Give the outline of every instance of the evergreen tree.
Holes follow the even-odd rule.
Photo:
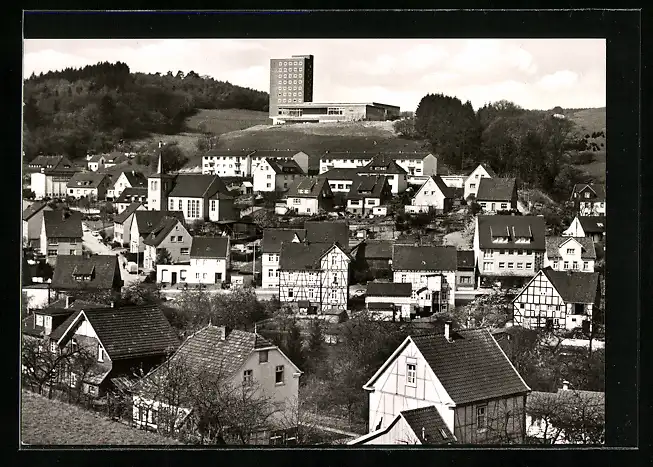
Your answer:
[[[322,323],[316,319],[310,321],[309,328],[309,335],[307,344],[306,361],[307,371],[314,374],[319,372],[319,370],[322,366],[326,353],[326,349],[325,338]]]
[[[293,320],[284,339],[284,352],[289,359],[301,370],[303,370],[305,366],[305,359],[303,345],[303,339],[301,335],[301,331],[296,321]]]

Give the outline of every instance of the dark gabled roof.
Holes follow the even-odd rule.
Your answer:
[[[82,227],[82,213],[75,211],[68,212],[61,210],[55,210],[51,211],[44,211],[44,215],[45,229],[47,238],[80,238],[83,236]]]
[[[229,237],[193,237],[190,252],[190,258],[227,258],[231,252],[228,251]]]
[[[75,300],[70,304],[69,308],[65,308],[66,299],[64,298],[51,303],[48,307],[39,311],[39,313],[51,314],[52,313],[63,313],[67,312],[70,313],[70,310],[77,310],[95,308],[105,308],[106,306],[99,303],[81,300]]]
[[[106,159],[105,155],[101,154],[94,154],[96,155],[92,155],[90,159],[86,162],[98,162],[102,159]]]
[[[479,247],[482,249],[495,248],[493,249],[516,248],[522,248],[545,251],[545,222],[543,217],[537,216],[484,215],[477,216],[478,225]],[[525,231],[529,228],[533,235],[530,243],[515,243],[515,238],[513,235],[513,226],[518,234]],[[508,237],[508,243],[492,243],[492,235],[496,236],[499,235]]]
[[[368,176],[357,176],[352,179],[352,184],[346,198],[354,200],[370,198],[381,198],[384,194],[384,188],[388,187],[386,190],[389,190],[389,186],[387,180],[386,176],[378,176],[370,175]]]
[[[445,198],[453,198],[455,193],[454,193],[453,189],[445,184],[445,183],[439,175],[433,175],[429,178],[432,178],[435,182],[438,188],[442,193]]]
[[[442,333],[416,336],[411,338],[453,401],[459,405],[516,394],[523,394],[530,390],[487,329],[469,329],[457,331],[451,331],[452,342],[447,341]]]
[[[292,159],[272,158],[264,158],[275,172],[277,174],[305,174],[301,168],[296,161]]]
[[[457,264],[458,270],[474,269],[475,265],[475,258],[473,250],[457,250]]]
[[[601,184],[578,184],[574,185],[572,192],[571,199],[574,200],[580,199],[579,200],[585,199],[581,197],[576,197],[576,195],[579,195],[585,191],[588,190],[594,194],[594,197],[588,198],[592,201],[605,201],[606,197],[605,190],[605,185]]]
[[[428,406],[416,409],[400,411],[401,415],[405,420],[422,444],[431,445],[439,445],[455,443],[456,439],[447,426],[435,406]]]
[[[101,184],[107,177],[107,175],[95,172],[79,172],[74,174],[67,184],[67,188],[98,188]]]
[[[31,218],[47,206],[47,202],[37,201],[29,206],[23,211],[22,218],[25,222]]]
[[[380,302],[368,302],[367,305],[368,310],[375,311],[393,311],[396,309],[395,308],[394,304],[390,303]]]
[[[567,303],[595,303],[597,291],[599,284],[599,273],[576,272],[568,271],[556,271],[547,267],[541,271],[549,280],[563,300]]]
[[[421,246],[393,245],[392,270],[437,271],[457,271],[457,252],[455,247],[451,246]]]
[[[50,168],[56,167],[59,163],[65,160],[70,164],[64,156],[55,156],[39,155],[27,164],[28,166],[35,167],[41,167],[46,168],[50,165]]]
[[[117,270],[119,277],[119,265],[117,255],[94,255],[89,257],[85,257],[78,255],[59,255],[55,266],[51,285],[53,289],[63,289],[67,290],[84,289],[111,289],[114,284],[114,278]],[[90,281],[77,281],[74,276],[76,271],[81,274],[87,273],[90,269],[92,276]],[[85,271],[79,272],[82,267]]]
[[[306,231],[303,229],[291,229],[269,228],[264,230],[261,245],[261,253],[278,253],[281,249],[282,242],[290,243],[296,234],[302,242],[306,235]]]
[[[412,283],[377,282],[368,282],[367,287],[366,294],[369,298],[371,296],[402,297],[410,297],[412,292]]]
[[[140,210],[135,212],[135,218],[140,235],[145,237],[151,233],[161,222],[166,217],[175,217],[183,223],[184,219],[183,212],[179,211],[164,211]]]
[[[308,243],[325,243],[329,244],[338,243],[341,248],[345,251],[348,251],[349,235],[349,224],[345,221],[306,221],[304,227],[306,232],[305,237],[305,241]]]
[[[128,187],[124,189],[114,203],[128,203],[133,201],[133,197],[147,199],[148,193],[148,189],[145,187]]]
[[[516,178],[490,178],[484,177],[480,179],[476,199],[480,201],[509,201],[516,197]]]
[[[128,159],[125,155],[125,154],[118,151],[114,151],[110,153],[105,155],[105,158],[107,162],[117,164],[123,162]]]
[[[388,259],[388,260],[392,258],[393,242],[388,240],[364,240],[364,257],[367,259]]]
[[[177,224],[181,224],[183,227],[183,223],[177,217],[167,216],[160,220],[160,222],[144,239],[144,244],[152,246],[158,246],[166,237],[173,229]]]
[[[147,180],[145,176],[142,172],[134,171],[125,171],[121,173],[124,174],[131,186],[132,187],[138,187],[147,188]]]
[[[471,175],[479,166],[483,167],[490,177],[496,177],[497,175],[488,164],[480,164],[474,168],[469,174],[471,177]]]
[[[556,393],[533,391],[528,396],[526,406],[526,412],[533,417],[545,416],[549,417],[549,421],[555,425],[555,420],[567,420],[572,417],[577,413],[583,413],[585,417],[599,417],[601,418],[605,416],[605,392],[570,389],[558,389]]]
[[[40,155],[28,163],[28,168],[27,172],[33,173],[38,172],[43,168],[45,174],[70,173],[78,172],[80,169],[73,167],[72,163],[64,156],[50,156]]]
[[[232,198],[226,186],[219,176],[215,175],[184,174],[176,177],[174,187],[168,196],[171,197],[211,198],[217,196],[220,198]]]
[[[141,202],[133,202],[123,211],[119,214],[114,217],[114,223],[121,224],[125,222],[142,204]]]
[[[406,171],[400,166],[397,163],[391,156],[383,154],[376,154],[367,165],[359,169],[358,173],[373,173],[381,175],[382,174],[406,174]]]
[[[303,151],[299,150],[258,150],[258,149],[253,152],[252,157],[257,159],[270,158],[281,158],[285,159],[290,158]]]
[[[178,338],[164,315],[158,306],[136,306],[120,308],[103,308],[85,309],[78,312],[69,320],[60,326],[51,334],[52,338],[59,340],[63,337],[70,326],[83,313],[93,328],[106,352],[112,360],[147,356],[164,355],[175,350],[179,344]]]
[[[573,240],[579,243],[582,247],[581,256],[582,259],[596,259],[596,253],[594,243],[591,238],[585,237],[553,236],[555,237],[546,237],[546,251],[548,259],[557,258],[561,258],[560,251],[560,247],[568,241]]]
[[[296,198],[316,198],[321,194],[323,190],[330,192],[327,179],[321,176],[319,177],[297,177],[288,189],[286,196]]]
[[[320,260],[324,255],[334,245],[323,243],[314,243],[310,244],[302,243],[284,243],[281,245],[279,267],[283,270],[321,270]]]
[[[585,233],[605,233],[605,216],[578,216],[578,219]]]
[[[353,180],[358,174],[359,168],[333,168],[319,175],[327,178],[330,181],[334,181]]]

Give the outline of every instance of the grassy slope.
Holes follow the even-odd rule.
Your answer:
[[[565,112],[568,116],[577,126],[578,130],[581,135],[589,134],[602,131],[606,134],[606,107],[601,108],[583,109],[570,110]],[[605,182],[606,162],[606,153],[604,149],[595,153],[595,161],[589,164],[576,166],[592,177],[596,182]],[[593,141],[599,144],[603,143],[605,149],[606,140],[602,137],[593,139],[591,137],[588,141]]]
[[[172,444],[177,445],[181,443],[149,432],[138,430],[110,420],[78,407],[55,400],[49,400],[42,396],[23,390],[21,394],[22,403],[21,410],[21,442],[30,445],[163,445]]]
[[[224,149],[276,149],[280,150],[287,149],[303,151],[310,155],[309,166],[313,168],[319,166],[319,157],[326,151],[348,151],[352,152],[369,151],[386,151],[390,152],[407,151],[423,151],[421,142],[401,139],[396,136],[390,122],[364,122],[342,123],[334,123],[282,125],[275,126],[269,125],[258,125],[242,130],[223,134],[219,139],[218,147]],[[199,160],[195,158],[189,162],[189,166],[199,164]]]

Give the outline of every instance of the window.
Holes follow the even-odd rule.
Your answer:
[[[293,200],[293,204],[297,205],[300,204],[301,204],[301,200],[298,198],[294,198]]]
[[[177,242],[181,242],[183,241],[183,237],[181,236],[177,236]]]
[[[36,317],[36,325],[39,326],[43,326],[43,315],[37,314]]]
[[[556,270],[558,269],[558,266],[559,262],[557,261],[553,261],[553,269]]]
[[[269,174],[265,177],[268,179],[271,179],[271,174]]]
[[[508,253],[510,255],[512,255],[516,252],[513,250],[509,250]]]
[[[573,269],[576,270],[578,269],[578,263],[577,261],[573,261],[572,266]]]
[[[283,384],[284,382],[284,366],[282,365],[278,365],[280,366],[276,366],[275,373],[275,384]]]
[[[501,203],[501,209],[507,209],[507,203]]]
[[[492,250],[488,250],[484,251],[484,258],[491,258],[492,256]]]
[[[569,267],[569,263],[568,261],[564,261],[563,265],[563,269],[567,270]]]
[[[517,265],[517,269],[521,269],[523,268],[523,264],[522,262],[518,262]]]
[[[259,363],[267,363],[268,361],[268,351],[266,350],[259,352]]]
[[[583,270],[588,270],[589,266],[589,263],[585,261],[584,263],[583,261]]]
[[[175,238],[176,238],[175,236],[171,236],[170,238],[170,242],[175,242]]]
[[[171,211],[174,210],[174,201],[172,198],[169,202],[169,208]]]
[[[571,254],[573,255],[575,251],[575,249],[573,248],[568,248],[566,251],[567,254]]]
[[[266,186],[268,188],[272,187],[271,186],[271,183],[267,183]]]
[[[213,213],[216,209],[216,202],[215,200],[211,200],[211,210]]]
[[[182,205],[182,201],[181,198],[178,202],[178,209],[179,211],[183,211]]]
[[[525,267],[527,268],[525,269],[532,269],[532,263],[528,262]]]
[[[476,410],[476,420],[477,430],[482,431],[484,431],[487,427],[487,422],[486,415],[487,407],[488,406],[484,405],[482,406],[478,406]]]
[[[48,256],[57,256],[57,250],[48,250]]]
[[[401,277],[401,282],[404,283],[406,282],[407,278],[406,274],[402,274]]]
[[[243,384],[247,385],[252,383],[252,377],[253,371],[250,369],[246,370],[244,370],[243,375]]]
[[[508,262],[508,268],[511,269],[514,267],[514,263],[512,262]]]
[[[505,268],[505,262],[499,262],[499,268],[501,269]]]
[[[185,248],[181,248],[180,250],[180,254],[183,255],[188,255],[189,253],[189,248],[187,247]]]
[[[180,270],[179,276],[181,281],[185,281],[186,279],[186,275],[187,271],[182,269],[183,270]]]
[[[55,353],[57,350],[57,345],[56,341],[52,340],[51,342],[50,340],[50,352]]]
[[[98,345],[98,362],[104,362],[104,351],[101,345]]]
[[[71,255],[75,255],[76,254],[76,250],[72,249],[69,251],[70,256]]]
[[[288,297],[292,298],[293,296],[293,291],[294,290],[290,289],[288,291]]]
[[[590,198],[590,194],[589,192],[585,192],[584,195],[585,198]]]
[[[476,184],[475,183],[471,183],[473,184],[470,184],[470,189],[474,189],[476,188]]]
[[[484,262],[484,265],[483,270],[486,271],[492,271],[493,269],[493,263],[491,262]],[[513,263],[508,263],[511,264]]]
[[[416,384],[416,364],[414,363],[408,363],[407,365],[406,380],[406,384],[410,386],[415,386]]]

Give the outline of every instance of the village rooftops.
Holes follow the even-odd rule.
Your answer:
[[[347,222],[339,221],[305,221],[304,226],[306,231],[305,240],[308,243],[325,243],[330,244],[337,243],[343,250],[348,250],[349,238],[349,227]]]
[[[264,230],[261,245],[261,251],[264,253],[280,253],[282,243],[291,243],[296,234],[300,242],[304,240],[307,232],[303,229],[291,229],[269,228]]]
[[[95,172],[79,172],[74,174],[72,178],[68,181],[67,186],[69,188],[98,188],[107,177],[107,174],[99,174]]]
[[[114,224],[122,224],[143,204],[140,202],[133,202],[123,211],[119,214],[114,217]]]
[[[442,178],[438,175],[432,175],[430,178],[434,180],[438,188],[442,193],[445,198],[452,198],[456,195],[454,189],[446,185]],[[415,193],[414,198],[418,194],[420,190]]]
[[[305,174],[301,168],[295,160],[291,159],[275,158],[271,158],[269,157],[265,159],[271,167],[276,174]]]
[[[476,200],[485,201],[502,201],[511,200],[516,193],[516,178],[490,178],[484,177],[480,179]]]
[[[457,250],[457,266],[458,270],[473,270],[475,267],[475,258],[473,250]]]
[[[456,443],[456,439],[447,426],[434,405],[411,410],[405,410],[400,412],[403,417],[414,433],[419,439],[422,444],[431,445],[439,445]]]
[[[359,168],[333,168],[321,174],[321,176],[326,177],[329,181],[348,180],[352,180],[358,176]]]
[[[114,151],[112,152],[104,155],[106,161],[110,163],[118,164],[123,162],[127,160],[129,158],[123,153],[118,151]]]
[[[22,217],[24,221],[27,221],[47,206],[47,203],[42,201],[36,201],[26,208],[23,212]]]
[[[398,174],[406,174],[406,171],[400,166],[397,163],[391,156],[384,154],[378,154],[372,158],[372,160],[365,166],[359,169],[359,174],[387,174],[391,175]]]
[[[84,257],[80,255],[59,255],[55,266],[51,285],[53,289],[65,290],[96,289],[102,289],[106,290],[118,287],[118,284],[122,285],[117,255],[95,255],[88,257]]]
[[[560,249],[565,243],[576,241],[582,246],[581,255],[581,259],[585,259],[592,260],[596,259],[596,252],[594,244],[591,238],[583,237],[553,236],[555,237],[546,237],[546,251],[548,259],[561,258]]]
[[[135,213],[135,218],[139,230],[139,234],[145,238],[148,235],[158,226],[165,217],[175,217],[183,223],[184,221],[184,216],[182,211],[164,211],[142,210],[137,210]]]
[[[376,151],[372,152],[361,151],[357,152],[327,151],[321,156],[321,160],[336,160],[341,159],[350,160],[371,159],[380,153]],[[384,152],[383,154],[395,160],[407,159],[410,160],[421,160],[432,154],[428,152],[406,151],[404,152]]]
[[[591,184],[576,184],[572,191],[571,200],[578,200],[582,201],[586,199],[582,196],[585,191],[589,191],[592,196],[586,200],[594,202],[601,201],[605,201],[606,197],[605,190],[605,185],[601,184]]]
[[[135,187],[147,188],[147,180],[142,172],[132,171],[123,171],[122,174],[124,174],[133,189]]]
[[[134,197],[138,198],[142,198],[146,199],[148,194],[148,189],[143,187],[127,187],[121,192],[119,196],[115,201],[115,203],[127,203],[132,201]]]
[[[392,259],[393,242],[388,240],[365,240],[357,247],[359,248],[364,244],[364,257],[367,259]]]
[[[318,198],[323,193],[324,185],[327,184],[327,179],[322,176],[318,177],[298,177],[290,186],[286,194],[286,197],[299,198]]]
[[[347,199],[358,200],[356,199],[377,198],[381,198],[383,194],[384,188],[387,184],[387,180],[385,176],[358,176],[353,179],[352,185],[347,195]]]
[[[457,331],[451,330],[449,340],[442,332],[408,337],[404,342],[368,382],[363,388],[370,390],[373,384],[393,362],[395,357],[410,341],[414,343],[445,390],[457,406],[509,396],[526,394],[531,391],[498,344],[487,329],[467,329]]]
[[[49,238],[82,238],[83,234],[82,229],[82,213],[75,211],[54,210],[52,211],[44,211],[44,217],[46,237]]]
[[[546,276],[563,300],[567,303],[595,303],[599,282],[599,273],[595,272],[591,273],[583,272],[561,271],[556,271],[549,267],[542,269],[542,273]]]
[[[307,244],[305,243],[283,243],[281,248],[279,266],[281,270],[321,270],[321,266],[320,259],[330,250],[333,245],[322,243]]]
[[[605,216],[578,216],[578,219],[585,233],[605,233]]]
[[[228,258],[230,254],[228,250],[229,241],[228,237],[193,237],[190,252],[190,258]]]
[[[173,352],[178,346],[179,342],[174,331],[158,306],[134,306],[130,307],[83,309],[73,314],[62,324],[51,333],[50,337],[60,343],[73,334],[77,324],[84,315],[96,334],[102,346],[112,360],[140,357],[163,355]]]
[[[457,252],[455,247],[451,246],[422,246],[394,245],[393,249],[392,266],[392,271],[457,271]]]
[[[50,156],[40,155],[28,163],[28,168],[27,172],[33,173],[38,172],[42,172],[47,175],[64,174],[71,174],[80,171],[81,169],[73,166],[71,162],[64,156]]]
[[[366,296],[373,296],[396,297],[410,297],[412,292],[412,283],[377,282],[368,282],[367,285]]]
[[[177,224],[181,222],[183,226],[183,223],[176,217],[169,216],[171,217],[165,216],[159,223],[144,239],[144,244],[157,247],[167,236]]]
[[[537,216],[486,215],[479,215],[477,218],[477,224],[479,243],[480,249],[487,249],[522,248],[532,250],[541,251],[545,251],[545,222],[543,217]]]
[[[223,181],[216,175],[180,175],[176,177],[174,187],[168,196],[173,197],[206,198],[219,198],[230,199],[234,198],[230,194]]]

